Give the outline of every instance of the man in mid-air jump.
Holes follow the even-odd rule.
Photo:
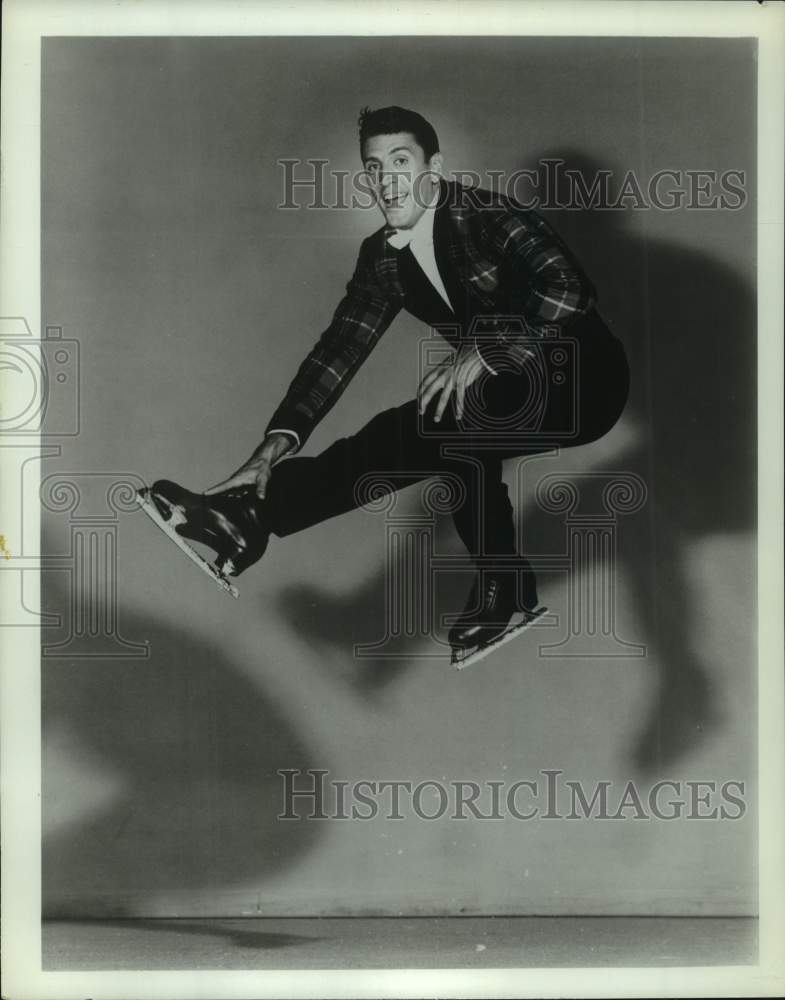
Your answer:
[[[448,476],[458,485],[453,519],[459,536],[476,563],[477,573],[465,610],[449,632],[454,650],[480,649],[504,634],[515,612],[531,613],[537,604],[536,580],[529,563],[517,553],[512,509],[501,473],[504,459],[587,443],[602,437],[618,420],[628,396],[629,373],[624,349],[596,312],[594,289],[566,247],[540,215],[501,195],[444,181],[437,133],[420,114],[396,106],[360,113],[359,132],[361,159],[386,224],[362,243],[356,269],[328,327],[303,362],[253,454],[233,475],[199,495],[166,480],[157,482],[143,498],[168,531],[210,546],[216,553],[215,571],[224,584],[263,557],[270,534],[285,536],[352,509],[367,499],[358,485],[374,474],[392,490],[431,476]],[[453,349],[451,355],[425,374],[412,401],[377,414],[353,436],[339,439],[319,455],[293,457],[329,411],[402,307],[441,333]]]

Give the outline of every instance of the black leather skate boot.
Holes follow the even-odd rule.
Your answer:
[[[175,531],[184,538],[202,543],[212,548],[216,553],[215,566],[222,572],[237,576],[263,556],[267,547],[270,531],[265,522],[263,501],[257,495],[254,488],[250,486],[210,495],[194,493],[168,480],[157,480],[150,489],[150,496],[162,517],[169,520],[174,510],[185,520],[175,525]]]
[[[462,649],[486,645],[504,633],[516,611],[532,611],[538,604],[535,576],[527,560],[521,559],[517,569],[506,568],[498,570],[489,569],[477,573],[464,612],[450,629],[448,640],[451,646]]]

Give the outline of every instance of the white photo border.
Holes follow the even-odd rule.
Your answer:
[[[40,117],[41,39],[47,36],[419,35],[455,34],[470,35],[756,37],[758,41],[758,474],[759,740],[760,810],[760,963],[742,967],[445,970],[327,971],[169,971],[43,972],[41,965],[40,633],[35,629],[0,628],[1,698],[3,995],[14,1000],[80,998],[343,997],[776,996],[785,988],[782,942],[785,937],[785,726],[783,722],[783,230],[783,95],[785,91],[785,6],[747,2],[533,2],[522,0],[400,0],[396,3],[317,0],[287,4],[250,0],[112,0],[7,0],[3,6],[0,316],[24,316],[34,334],[40,333]],[[0,493],[0,525],[12,522],[20,499],[7,490]],[[38,599],[38,580],[30,582],[30,599]]]

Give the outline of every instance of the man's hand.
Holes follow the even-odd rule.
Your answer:
[[[463,416],[465,394],[468,386],[487,370],[478,354],[474,344],[464,344],[455,355],[441,363],[425,375],[418,390],[419,410],[421,416],[433,398],[440,393],[433,418],[435,422],[439,422],[448,404],[450,397],[454,391],[457,420]]]
[[[207,495],[226,491],[232,488],[242,486],[255,486],[257,495],[263,500],[273,466],[285,453],[292,449],[294,443],[288,434],[274,433],[267,436],[260,446],[256,449],[250,459],[233,474],[225,480],[204,491]]]

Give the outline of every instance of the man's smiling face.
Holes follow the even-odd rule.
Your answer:
[[[415,225],[433,199],[438,186],[438,175],[441,171],[442,163],[441,153],[436,153],[427,161],[423,150],[412,134],[404,132],[386,135],[370,136],[365,143],[363,162],[378,202],[388,224],[398,229],[408,229]]]

